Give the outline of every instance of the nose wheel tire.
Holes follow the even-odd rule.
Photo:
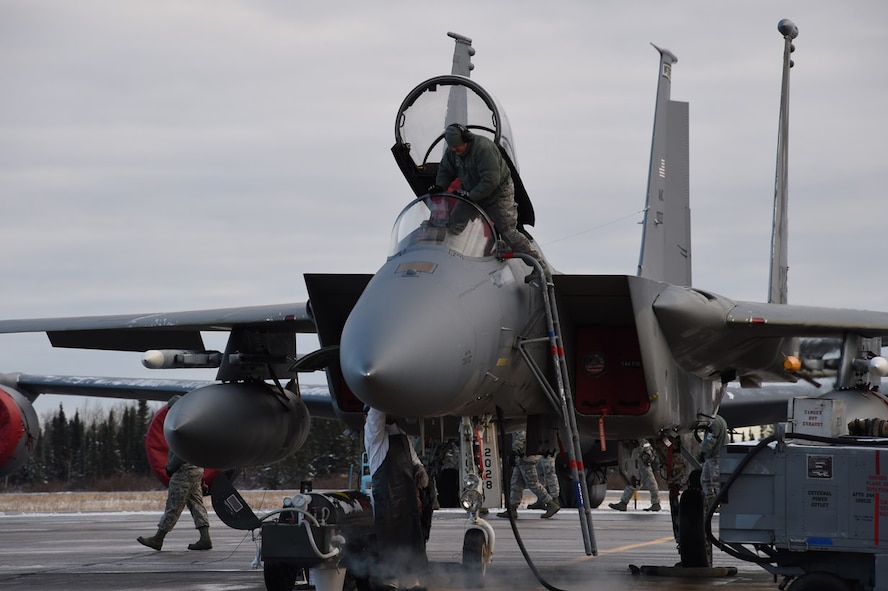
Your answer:
[[[265,584],[268,591],[291,591],[296,583],[297,577],[301,574],[302,570],[295,566],[284,563],[265,561],[263,570]]]
[[[482,531],[478,529],[471,529],[466,532],[464,540],[462,558],[462,567],[465,587],[473,589],[483,588],[486,571],[487,561],[485,558],[487,542],[486,544],[486,537]]]

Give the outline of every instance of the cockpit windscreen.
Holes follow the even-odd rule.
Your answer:
[[[389,253],[389,257],[395,256],[414,246],[421,245],[441,245],[466,257],[479,258],[492,256],[495,251],[496,235],[489,219],[478,206],[470,201],[450,195],[424,196],[412,202],[401,212],[393,228]]]

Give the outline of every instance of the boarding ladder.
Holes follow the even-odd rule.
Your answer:
[[[547,325],[547,336],[531,339],[521,339],[516,346],[549,399],[557,414],[561,416],[570,441],[566,446],[586,555],[598,556],[591,516],[591,507],[586,503],[589,497],[583,458],[570,383],[569,374],[562,340],[560,324],[556,302],[554,285],[546,276],[539,261],[532,256],[517,252],[512,254],[512,258],[519,258],[534,268],[539,278],[534,283],[538,284],[542,296]],[[544,371],[527,350],[527,346],[548,342],[555,367],[555,385],[548,379]]]

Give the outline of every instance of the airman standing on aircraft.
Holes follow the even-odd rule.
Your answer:
[[[511,477],[508,504],[506,510],[497,514],[498,517],[507,518],[511,516],[517,518],[517,508],[522,499],[525,488],[530,489],[543,504],[546,511],[540,518],[549,518],[559,511],[561,507],[557,500],[553,497],[539,481],[537,465],[541,458],[541,455],[525,455],[526,449],[526,432],[522,430],[516,432],[513,436],[512,452],[515,458],[515,464]]]
[[[628,502],[641,485],[650,492],[651,506],[643,510],[656,512],[661,510],[659,499],[659,488],[653,470],[655,455],[652,445],[646,440],[641,439],[632,452],[630,461],[637,473],[629,476],[630,480],[627,484],[618,503],[609,503],[610,508],[620,511],[627,511]]]
[[[184,508],[188,507],[200,536],[198,541],[188,545],[188,550],[208,550],[213,547],[209,535],[209,523],[207,511],[204,505],[202,488],[203,468],[184,461],[169,449],[166,470],[170,478],[165,509],[158,526],[156,534],[150,537],[138,536],[137,541],[146,546],[161,551],[164,538],[175,526]],[[177,395],[168,400],[167,407],[172,407],[181,396]]]
[[[378,560],[371,574],[371,585],[380,591],[415,590],[425,589],[419,582],[419,577],[428,567],[424,534],[421,523],[418,489],[428,487],[429,478],[408,437],[392,418],[377,409],[365,407],[365,418],[364,439],[372,481],[371,497],[374,509],[374,520],[377,537],[377,550]]]
[[[701,485],[706,499],[707,511],[711,506],[719,492],[719,483],[720,475],[719,456],[722,449],[726,444],[727,430],[727,423],[720,415],[716,415],[709,426],[701,444],[700,453],[700,459],[702,463]]]
[[[496,144],[488,138],[472,134],[464,125],[450,123],[445,130],[445,139],[449,147],[441,160],[436,179],[436,187],[448,188],[458,178],[460,182],[460,190],[466,192],[469,199],[483,207],[494,223],[498,232],[513,251],[530,255],[539,261],[546,275],[550,272],[540,253],[531,245],[527,237],[517,229],[518,207],[515,201],[515,190],[509,167]]]

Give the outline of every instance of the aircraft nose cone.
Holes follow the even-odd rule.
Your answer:
[[[474,327],[458,309],[458,297],[450,301],[435,289],[412,291],[407,296],[403,289],[395,290],[397,279],[392,279],[379,285],[370,285],[349,316],[342,333],[340,352],[341,367],[345,381],[359,399],[373,407],[390,414],[411,417],[440,415],[458,406],[457,400],[470,381],[471,362],[475,346]],[[422,288],[414,278],[412,288]],[[427,287],[434,288],[434,283],[426,282]]]

